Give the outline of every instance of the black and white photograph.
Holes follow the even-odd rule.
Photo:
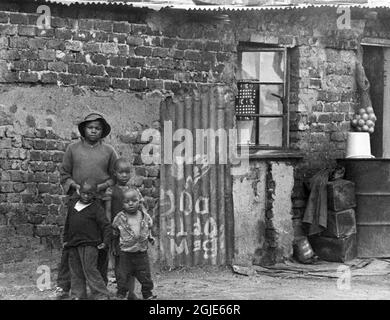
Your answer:
[[[172,318],[198,317],[239,319],[245,312],[244,300],[390,300],[390,0],[0,0],[0,300],[109,300],[118,306],[128,300],[152,300],[130,304],[142,306],[145,316]]]

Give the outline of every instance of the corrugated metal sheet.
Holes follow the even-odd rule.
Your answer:
[[[358,8],[378,9],[383,8],[390,8],[390,1],[379,1],[375,0],[364,3],[355,3],[352,1],[313,1],[310,3],[290,3],[286,1],[284,5],[283,2],[268,2],[270,4],[260,5],[256,5],[253,1],[245,0],[232,0],[231,2],[236,4],[218,4],[218,0],[215,0],[215,4],[211,3],[213,0],[203,0],[204,3],[210,3],[204,5],[196,5],[193,1],[185,0],[173,0],[167,1],[149,0],[132,2],[100,0],[45,0],[46,3],[50,3],[66,5],[96,5],[119,6],[123,6],[143,8],[149,8],[155,10],[160,10],[165,8],[189,10],[190,11],[248,11],[271,10],[300,10],[310,8],[335,7],[344,6]]]
[[[218,152],[218,141],[214,154],[216,159],[213,165],[211,160],[199,164],[196,160],[196,129],[229,129],[233,127],[233,103],[231,91],[227,88],[221,87],[204,87],[199,91],[179,95],[172,98],[168,97],[161,105],[161,120],[165,141],[172,141],[167,129],[172,126],[173,135],[177,129],[186,128],[192,134],[193,140],[184,139],[193,147],[193,164],[180,164],[176,163],[168,164],[166,159],[161,166],[160,227],[160,244],[161,262],[167,266],[222,265],[232,263],[234,240],[234,223],[232,199],[232,183],[229,163],[221,164],[222,154]],[[167,144],[162,151],[162,159],[166,158],[168,153],[183,142],[174,142],[171,149]],[[225,149],[228,155],[228,145]]]

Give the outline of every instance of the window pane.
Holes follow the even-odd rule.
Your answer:
[[[242,52],[241,71],[241,79],[247,80],[250,79],[252,80],[255,79],[259,80],[259,74],[260,56],[260,52]]]
[[[284,67],[283,52],[278,51],[276,52],[260,52],[260,82],[284,82]]]
[[[283,98],[283,85],[260,85],[260,114],[283,114],[283,106],[282,102],[279,98],[272,95],[273,93]]]
[[[282,147],[282,138],[283,118],[259,118],[259,143],[262,145],[266,145],[274,147]]]
[[[255,127],[256,121],[255,119],[251,120],[241,120],[237,119],[237,138],[238,144],[255,144],[256,136],[256,129]]]

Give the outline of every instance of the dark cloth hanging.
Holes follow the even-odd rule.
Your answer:
[[[330,172],[331,170],[327,169],[323,169],[316,173],[310,180],[310,193],[305,211],[302,222],[303,222],[308,236],[320,233],[326,229],[327,225],[327,185],[329,178]]]

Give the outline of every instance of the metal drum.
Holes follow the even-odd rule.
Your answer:
[[[357,243],[358,257],[390,257],[390,159],[340,159],[339,164],[345,166],[345,179],[355,182],[356,194],[356,203]]]

